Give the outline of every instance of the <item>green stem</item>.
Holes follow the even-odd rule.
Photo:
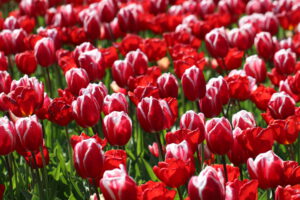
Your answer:
[[[164,156],[163,151],[162,144],[160,138],[160,136],[158,132],[156,132],[155,135],[156,135],[156,139],[158,144],[159,154],[159,160],[162,161]]]
[[[243,172],[242,165],[243,164],[239,165],[240,177],[242,181],[243,179]]]
[[[182,200],[183,200],[183,196],[180,190],[180,187],[177,188],[179,199]]]
[[[5,161],[6,165],[5,163],[7,169],[9,178],[10,186],[9,185],[10,191],[11,196],[12,194],[12,199],[14,199],[13,187],[12,174],[12,170],[9,160],[8,156],[5,156]]]
[[[96,193],[97,199],[100,200],[100,196],[97,185],[99,184],[97,184],[95,179],[93,179],[93,186]]]
[[[39,171],[39,169],[36,161],[35,154],[34,152],[31,152],[31,154],[33,161],[34,167],[36,170],[36,177],[38,185],[39,191],[40,199],[44,199],[43,185],[42,185],[40,176]]]
[[[222,162],[224,170],[225,182],[225,186],[228,181],[228,177],[226,163],[226,156],[224,155],[222,155]]]

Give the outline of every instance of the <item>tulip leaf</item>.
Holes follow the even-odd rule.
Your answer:
[[[158,179],[154,173],[150,164],[144,159],[142,159],[146,170],[148,174],[152,181],[157,181]]]

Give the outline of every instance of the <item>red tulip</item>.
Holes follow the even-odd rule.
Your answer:
[[[252,91],[251,94],[250,98],[255,104],[258,108],[262,110],[266,110],[268,106],[268,103],[271,98],[272,94],[276,92],[275,89],[274,89],[270,87],[266,87],[263,85],[259,85],[256,90]]]
[[[105,147],[107,143],[106,139],[102,139],[96,135],[94,135],[91,137],[90,137],[84,133],[81,133],[80,136],[76,135],[72,135],[70,139],[70,143],[73,149],[74,151],[74,149],[77,144],[78,143],[84,140],[90,139],[92,139],[90,138],[95,139],[96,143],[99,143],[97,144],[101,145],[102,149],[105,148]],[[109,152],[108,150],[107,152]]]
[[[273,62],[275,67],[276,67],[277,71],[283,74],[290,74],[294,72],[295,71],[296,59],[296,54],[292,52],[289,50],[282,49],[278,51],[277,51],[274,56]]]
[[[30,1],[25,0],[21,0],[20,5],[20,11],[21,13],[26,15],[33,16],[45,15],[46,11],[48,7],[48,1],[44,0],[28,0]]]
[[[5,55],[4,52],[0,51],[0,71],[6,71],[8,68],[8,59]]]
[[[236,179],[232,182],[228,182],[226,185],[226,195],[225,200],[256,200],[258,197],[258,181],[256,180],[243,180],[241,181]]]
[[[86,71],[87,70],[85,70],[81,68],[73,68],[69,70],[68,70],[65,75],[65,78],[69,89],[74,95],[78,95],[80,90],[88,86],[90,80]]]
[[[2,92],[6,94],[8,94],[10,91],[11,84],[12,80],[10,74],[8,72],[4,71],[0,71],[0,93],[2,93]]]
[[[42,149],[42,153],[41,150],[34,152],[35,161],[34,161],[32,156],[32,152],[28,151],[22,155],[25,159],[26,163],[33,169],[42,168],[49,164],[49,152],[47,147],[43,145]]]
[[[30,75],[31,74],[35,72],[37,67],[37,62],[33,51],[26,51],[18,54],[16,54],[15,58],[16,64],[18,68],[22,73]]]
[[[86,10],[85,16],[83,20],[83,27],[85,32],[90,38],[94,40],[99,38],[101,33],[101,24],[98,12],[95,10],[89,9],[91,10]]]
[[[147,70],[148,66],[148,59],[146,55],[141,51],[138,49],[135,51],[131,51],[126,54],[125,61],[127,61],[133,68],[136,75],[138,75],[145,74]]]
[[[105,115],[107,115],[112,112],[115,111],[123,111],[126,113],[128,113],[128,103],[124,94],[120,93],[114,93],[110,95],[106,95],[103,102],[103,111]]]
[[[115,61],[112,67],[112,74],[114,79],[120,87],[126,87],[128,84],[128,79],[132,76],[134,76],[134,69],[130,63],[126,60],[124,61],[118,60],[116,61]]]
[[[105,66],[104,59],[101,52],[97,49],[95,49],[91,50],[82,52],[78,58],[79,65],[80,67],[85,69],[91,81],[101,80],[105,74]]]
[[[16,147],[18,148],[22,148],[28,151],[39,151],[40,147],[42,147],[43,143],[43,135],[42,126],[38,121],[37,117],[34,115],[29,117],[23,118],[18,118],[18,119],[15,124],[16,131],[18,136],[17,139],[18,140],[21,147]]]
[[[126,152],[125,150],[108,150],[110,151],[106,151],[104,155],[104,166],[103,171],[110,170],[112,170],[119,167],[121,165],[126,166],[126,161],[127,157]]]
[[[300,184],[298,184],[293,186],[289,185],[285,187],[279,186],[276,188],[275,195],[275,200],[295,200],[299,199],[300,191]]]
[[[241,27],[242,28],[235,28],[231,30],[228,34],[228,38],[231,45],[231,46],[236,47],[240,50],[244,51],[245,50],[249,49],[253,44],[253,39],[251,34],[245,28]]]
[[[165,159],[176,158],[174,159],[179,159],[186,162],[192,161],[193,163],[193,152],[191,149],[191,148],[186,140],[183,140],[182,142],[178,144],[174,143],[168,144],[166,147]]]
[[[86,127],[92,127],[97,124],[100,118],[100,111],[101,113],[100,107],[97,101],[97,99],[90,94],[85,94],[83,95],[78,97],[72,104],[74,118],[79,125],[85,128]]]
[[[195,101],[196,100],[204,97],[205,95],[206,90],[205,79],[203,74],[201,70],[195,66],[193,66],[185,71],[181,79],[182,83],[183,91],[187,99],[191,101]]]
[[[233,128],[237,128],[237,127],[241,129],[242,130],[249,128],[252,128],[256,126],[255,118],[254,117],[252,113],[245,110],[242,110],[238,112],[234,114],[233,114],[232,118],[232,122]]]
[[[108,93],[108,91],[105,85],[101,82],[97,83],[99,84],[94,83],[90,83],[86,88],[82,88],[79,93],[79,95],[88,94],[90,94],[95,97],[99,105],[101,110],[102,110],[103,103],[104,99]]]
[[[83,178],[88,178],[95,179],[99,178],[102,173],[102,171],[104,163],[104,156],[101,145],[93,138],[89,138],[91,139],[86,139],[79,142],[75,145],[73,155],[73,159],[75,168],[78,174]]]
[[[228,84],[230,97],[233,98],[237,99],[241,101],[248,99],[250,95],[251,89],[251,84],[248,77],[244,75],[231,73],[224,79],[226,80]]]
[[[102,0],[97,6],[97,10],[100,15],[100,21],[103,22],[111,22],[114,18],[118,10],[118,9],[117,5],[114,0]]]
[[[73,52],[72,53],[73,58],[74,58],[78,65],[79,65],[79,58],[81,54],[87,51],[90,51],[96,48],[89,42],[84,42],[80,44],[81,45],[76,46]]]
[[[128,32],[126,31],[133,32],[137,32],[139,29],[140,28],[139,23],[139,15],[143,12],[143,8],[139,5],[134,3],[127,5],[127,6],[120,9],[117,15],[118,21],[120,28],[123,32]]]
[[[125,112],[121,111],[122,112],[114,111],[104,117],[103,122],[103,131],[105,136],[110,144],[113,145],[123,146],[127,144],[127,143],[131,137],[132,131],[132,122],[130,118]]]
[[[125,170],[123,165],[120,165],[120,168],[116,168],[112,170],[109,170],[105,171],[103,177],[100,182],[100,187],[104,197],[107,200],[123,200],[127,199],[136,200],[137,198],[137,187],[135,181],[129,176]]]
[[[274,188],[283,183],[284,175],[283,173],[284,171],[283,161],[275,154],[270,150],[269,152],[259,154],[254,160],[251,158],[248,159],[247,166],[249,174],[252,179],[257,179],[259,183],[259,187],[263,189]]]
[[[258,83],[264,82],[266,78],[267,71],[266,67],[265,62],[256,55],[252,55],[252,56],[247,57],[244,66],[244,70],[248,76],[255,78]]]
[[[2,199],[5,191],[5,185],[1,184],[0,185],[0,199]]]
[[[53,64],[56,60],[55,53],[56,52],[55,47],[54,41],[50,38],[43,38],[39,40],[38,40],[35,45],[34,48],[34,54],[36,58],[38,63],[43,67],[48,67]]]
[[[222,76],[218,76],[217,78],[214,77],[208,80],[207,87],[214,87],[218,89],[218,96],[219,96],[222,103],[224,105],[228,103],[230,98],[229,93],[229,89],[228,85],[226,81]]]
[[[165,73],[158,77],[157,82],[158,87],[160,94],[160,96],[164,98],[168,97],[172,97],[177,98],[178,96],[178,84],[177,80],[175,76],[169,73]]]
[[[208,199],[221,200],[225,199],[225,191],[224,186],[219,177],[217,172],[213,167],[209,166],[207,166],[204,170],[203,169],[199,175],[200,176],[193,176],[190,180],[188,186],[188,193],[191,200],[201,200]]]
[[[176,193],[177,192],[173,190],[169,190],[164,183],[160,182],[157,182],[149,181],[144,184],[140,186],[139,185],[140,192],[140,196],[139,194],[138,200],[146,200],[157,199],[170,200],[174,200]]]
[[[266,14],[265,12],[264,19],[263,30],[272,34],[272,35],[276,35],[277,31],[278,33],[279,26],[279,22],[277,16],[272,12],[267,12]]]
[[[152,145],[148,145],[149,152],[154,156],[158,158],[159,156],[159,150],[158,145],[155,141]]]
[[[257,34],[255,38],[255,45],[258,55],[263,58],[267,60],[273,57],[274,52],[275,50],[274,45],[271,34],[268,32],[261,32]]]
[[[209,118],[217,116],[221,113],[222,109],[222,104],[221,99],[219,94],[219,90],[215,87],[211,86],[213,87],[208,86],[206,90],[206,92],[205,97],[199,100],[199,104],[200,110],[204,113],[205,117]]]
[[[0,119],[0,155],[6,155],[14,151],[15,150],[16,140],[17,134],[16,133],[15,126],[6,116],[1,118]]]
[[[233,138],[232,129],[230,123],[226,118],[222,117],[223,118],[214,118],[206,122],[205,129],[206,127],[206,134],[205,136],[209,149],[214,153],[222,155],[226,154],[230,149],[233,143]]]
[[[280,93],[274,93],[271,98],[268,104],[268,109],[270,112],[273,118],[278,119],[284,119],[294,114],[295,112],[295,101],[290,96],[283,92],[278,92]]]
[[[13,45],[12,31],[5,29],[0,32],[0,50],[4,52],[5,54],[6,55],[11,54],[13,52],[14,44]]]
[[[199,131],[204,134],[205,130],[204,126],[205,122],[205,118],[202,112],[198,114],[191,110],[189,111],[188,111],[181,116],[180,123],[180,128],[183,129],[195,130],[197,129],[201,130]]]
[[[216,58],[219,57],[224,57],[227,55],[229,48],[229,44],[226,33],[224,28],[215,28],[207,34],[206,33],[205,40],[206,48],[211,55]]]

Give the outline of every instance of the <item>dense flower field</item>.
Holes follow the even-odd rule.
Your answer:
[[[0,199],[17,200],[165,200],[254,200],[259,199],[300,200],[300,103],[300,0],[90,0],[0,0]]]

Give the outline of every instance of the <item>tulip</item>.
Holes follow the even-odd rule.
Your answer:
[[[55,49],[54,41],[50,38],[43,38],[36,42],[36,43],[34,47],[34,54],[36,58],[38,63],[43,67],[48,67],[53,64],[56,60],[55,53],[56,50]]]
[[[263,85],[259,85],[256,90],[252,91],[250,98],[252,102],[253,101],[257,107],[258,108],[262,110],[266,110],[268,106],[268,103],[271,98],[272,94],[276,92],[275,89],[274,89],[270,87],[266,87]]]
[[[96,39],[100,37],[101,31],[101,24],[99,16],[96,10],[91,10],[88,12],[86,12],[86,15],[83,20],[83,27],[86,34],[92,39]]]
[[[214,87],[207,87],[205,97],[199,100],[199,104],[200,110],[204,113],[205,117],[209,118],[217,116],[221,113],[222,109],[222,104],[218,89]]]
[[[226,154],[230,149],[233,143],[233,138],[232,129],[230,123],[227,118],[221,117],[223,118],[214,118],[206,122],[205,128],[206,130],[206,134],[205,136],[209,149],[214,153],[222,155]]]
[[[189,111],[188,111],[181,116],[180,123],[180,128],[183,129],[195,130],[198,129],[203,133],[205,132],[204,126],[205,122],[205,118],[202,112],[198,114],[191,110]]]
[[[27,32],[26,34],[25,30],[21,29],[15,29],[17,30],[13,30],[12,34],[13,44],[13,52],[16,53],[22,52],[26,50],[25,40],[27,36]]]
[[[160,96],[164,98],[168,97],[172,97],[177,98],[178,94],[178,84],[177,80],[175,76],[169,73],[165,73],[158,77],[157,82],[158,87],[160,94]]]
[[[203,169],[199,175],[200,176],[193,176],[190,180],[188,186],[188,192],[190,199],[195,200],[203,200],[208,199],[221,200],[225,199],[225,191],[224,186],[221,181],[216,170],[212,167],[211,166],[207,166],[204,170]]]
[[[276,188],[275,195],[275,200],[297,200],[299,198],[300,192],[300,184],[296,184],[298,185],[292,185],[294,186],[289,185],[285,187],[279,186]]]
[[[108,170],[104,172],[103,177],[100,182],[100,187],[104,197],[107,200],[113,200],[117,199],[120,200],[124,200],[128,199],[135,200],[137,199],[137,187],[135,182],[126,172],[123,165],[120,165],[120,168],[117,168],[112,170]]]
[[[86,139],[79,142],[75,145],[73,155],[73,159],[75,168],[78,174],[83,178],[88,178],[95,179],[99,178],[102,173],[103,166],[104,162],[104,156],[101,145],[93,138],[89,138],[91,139]]]
[[[139,13],[140,15],[143,11],[143,9],[140,5],[133,3],[135,4],[130,4],[125,7],[121,8],[118,13],[117,16],[120,28],[123,32],[127,32],[128,31],[133,32],[137,32],[139,29]]]
[[[242,130],[249,128],[252,128],[256,126],[255,118],[254,117],[252,113],[250,112],[244,111],[246,110],[242,110],[238,112],[234,114],[233,114],[232,118],[232,122],[233,128],[237,128],[237,127],[241,129]]]
[[[13,45],[12,31],[6,29],[6,30],[1,31],[0,34],[0,50],[4,52],[5,54],[6,55],[11,54],[13,51],[14,43]]]
[[[15,126],[6,116],[0,118],[0,155],[7,155],[15,150],[16,140],[17,135],[16,133]]]
[[[105,66],[104,59],[102,54],[99,50],[95,49],[91,50],[82,52],[78,58],[79,66],[84,69],[85,69],[88,75],[90,80],[93,81],[97,80],[101,80],[105,74]]]
[[[266,60],[270,59],[273,56],[275,48],[274,49],[274,45],[271,34],[268,32],[259,32],[255,37],[255,42],[254,40],[256,50],[257,50],[258,55]]]
[[[6,71],[8,68],[8,59],[5,55],[4,52],[0,51],[0,71]]]
[[[273,61],[274,65],[278,72],[282,73],[283,74],[290,74],[294,72],[295,70],[296,61],[296,57],[295,53],[294,53],[289,50],[281,49],[275,53]]]
[[[49,152],[47,147],[45,146],[42,147],[42,152],[41,150],[34,152],[34,155],[33,155],[32,156],[32,152],[27,152],[23,155],[22,155],[25,159],[26,163],[33,169],[43,168],[44,167],[49,164]],[[34,158],[32,157],[34,156]]]
[[[79,95],[88,94],[90,94],[95,97],[99,105],[101,110],[102,110],[103,103],[104,99],[108,93],[108,91],[105,85],[101,82],[99,82],[99,84],[94,83],[90,83],[86,88],[82,88],[79,93]]]
[[[231,72],[225,79],[227,83],[228,84],[230,97],[238,100],[243,101],[249,98],[251,93],[252,88],[250,87],[252,86],[250,81],[251,79],[244,74],[237,74],[231,73],[234,71],[231,71]],[[254,79],[253,79],[254,81],[256,80]]]
[[[193,153],[191,149],[191,148],[186,140],[183,140],[182,142],[178,144],[174,143],[169,144],[166,146],[166,150],[165,159],[173,158],[182,160],[186,162],[191,161],[193,161]]]
[[[228,39],[231,45],[231,46],[236,47],[240,50],[244,51],[245,50],[249,49],[252,45],[253,43],[253,39],[251,34],[245,28],[241,27],[242,28],[235,28],[231,30],[228,34]]]
[[[227,38],[226,33],[224,28],[216,28],[212,30],[205,36],[205,41],[206,47],[208,51],[212,56],[216,58],[219,57],[224,57],[227,55],[229,48],[229,43]]]
[[[74,117],[77,123],[81,126],[85,128],[88,127],[92,127],[97,124],[100,118],[100,111],[101,113],[100,107],[97,101],[97,99],[90,94],[86,94],[79,96],[72,104],[72,105]]]
[[[130,138],[132,133],[132,122],[129,116],[123,111],[119,112],[118,111],[114,111],[104,117],[103,122],[103,131],[105,136],[110,144],[113,145],[123,146],[126,145]]]
[[[109,22],[113,21],[114,18],[118,10],[117,3],[116,5],[114,0],[102,0],[97,6],[97,10],[100,15],[100,21],[103,22]]]
[[[87,73],[86,70],[85,70],[81,68],[73,68],[69,70],[68,70],[65,75],[66,81],[69,89],[74,95],[78,95],[80,90],[83,88],[87,87],[89,83],[89,78]]]
[[[136,75],[146,74],[145,73],[147,72],[148,64],[148,59],[146,55],[141,51],[138,49],[135,51],[131,51],[127,53],[125,59],[133,68]]]
[[[73,52],[72,51],[72,55],[76,62],[79,64],[79,60],[78,62],[79,57],[83,52],[90,51],[96,48],[89,42],[84,42],[80,44],[81,45],[76,46]]]
[[[201,70],[195,66],[193,66],[185,71],[181,79],[182,83],[183,91],[187,99],[191,101],[195,101],[196,100],[204,97],[205,96],[206,88],[204,76]]]
[[[10,91],[11,84],[12,80],[10,74],[8,72],[4,71],[0,71],[0,93],[5,92],[3,93],[8,94]]]
[[[290,97],[290,96],[283,92],[278,92],[280,93],[274,93],[271,98],[268,104],[268,109],[271,113],[272,117],[276,119],[284,119],[294,114],[295,112],[295,103],[294,99]]]
[[[38,121],[37,117],[35,115],[28,117],[24,118],[20,118],[16,121],[15,126],[17,134],[17,139],[19,142],[22,148],[26,149],[25,150],[33,152],[34,151],[39,151],[39,148],[42,147],[43,143],[43,135],[42,126]]]
[[[270,151],[263,153],[259,154],[255,159],[249,158],[247,164],[248,173],[252,179],[257,179],[259,183],[259,187],[263,189],[274,188],[281,184],[282,184],[284,176],[284,169],[283,162],[271,149]]]
[[[104,157],[104,167],[103,171],[110,170],[112,170],[119,167],[121,165],[122,165],[126,166],[127,156],[127,155],[125,150],[109,150],[105,152]]]
[[[270,12],[266,12],[264,18],[264,22],[263,27],[264,31],[266,31],[272,34],[272,35],[276,35],[277,31],[278,33],[279,26],[279,22],[277,18],[278,17],[273,14],[275,13]]]
[[[37,67],[37,62],[33,51],[26,51],[18,54],[16,54],[15,58],[16,64],[18,68],[22,73],[30,75],[31,74],[35,72]]]
[[[267,73],[267,71],[266,67],[265,62],[256,55],[252,55],[252,56],[247,57],[244,66],[244,70],[248,76],[250,76],[256,79],[257,82],[260,83],[265,81]]]
[[[128,103],[124,94],[120,93],[114,93],[110,95],[108,95],[104,98],[103,105],[103,111],[105,115],[107,115],[112,112],[115,111],[123,111],[126,113],[128,113]]]
[[[173,190],[169,190],[164,183],[160,182],[157,182],[149,181],[144,184],[140,186],[139,187],[142,192],[141,197],[143,199],[157,199],[161,198],[165,200],[172,200],[174,199],[176,195],[176,191]]]
[[[243,180],[241,181],[236,179],[232,182],[228,183],[226,186],[226,195],[225,200],[247,200],[245,199],[252,200],[256,200],[258,197],[258,181],[256,180]]]
[[[228,103],[230,98],[229,93],[229,89],[228,85],[226,81],[222,76],[218,76],[216,79],[215,77],[210,79],[207,84],[207,87],[214,87],[218,89],[218,95],[220,98],[223,105],[227,104]]]
[[[128,79],[132,76],[134,76],[134,69],[130,63],[126,60],[124,61],[119,60],[115,61],[112,67],[112,73],[113,77],[117,84],[121,87],[126,87],[128,83]]]

